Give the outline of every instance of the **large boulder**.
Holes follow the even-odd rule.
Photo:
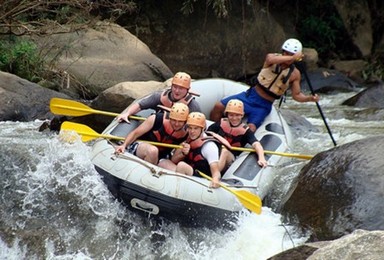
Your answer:
[[[303,167],[297,180],[292,187],[292,193],[288,200],[283,207],[282,213],[288,221],[297,221],[300,226],[311,231],[313,240],[326,240],[338,238],[357,229],[376,230],[384,230],[384,206],[383,202],[384,198],[384,176],[383,172],[384,164],[382,157],[384,153],[384,136],[375,136],[336,147],[330,150],[317,154],[307,165]]]
[[[36,119],[40,119],[42,120],[51,118],[54,116],[50,113],[49,102],[52,97],[69,98],[68,96],[49,89],[44,88],[37,84],[33,83],[14,75],[0,71],[0,105],[1,103],[0,112],[0,121],[32,121]]]
[[[384,242],[384,231],[375,231],[357,230],[350,234],[346,235],[336,240],[323,242],[309,243],[285,251],[268,259],[269,260],[283,260],[287,259],[304,260],[309,259],[313,260],[334,259],[354,260],[359,259],[367,259],[378,260],[383,258],[383,250],[382,246]]]
[[[350,98],[342,103],[344,105],[352,106],[362,108],[377,108],[384,109],[384,98],[383,100],[384,92],[384,84],[378,84],[380,85],[373,86],[366,89],[362,91],[356,95]]]
[[[94,98],[100,93],[106,89],[118,83],[128,81],[145,81],[152,80],[163,81],[173,76],[172,71],[156,56],[151,51],[148,46],[124,28],[115,24],[99,22],[94,28],[85,28],[81,30],[65,32],[66,33],[56,33],[46,36],[40,35],[34,38],[42,50],[48,52],[48,55],[55,57],[53,61],[56,67],[56,72],[61,75],[66,79],[66,74],[70,75],[71,83],[60,89],[61,92],[66,92],[75,97],[81,97],[90,99]]]
[[[267,52],[280,52],[282,43],[288,37],[282,27],[274,16],[260,4],[256,1],[251,4],[244,3],[231,5],[230,15],[224,18],[218,18],[211,7],[207,7],[205,3],[197,1],[191,14],[186,15],[179,11],[184,4],[180,1],[169,2],[165,4],[159,4],[149,11],[144,9],[140,14],[143,19],[135,21],[141,26],[139,37],[150,46],[153,51],[171,68],[188,72],[195,78],[220,77],[236,80],[247,75],[252,75],[258,72],[262,65]]]
[[[324,68],[320,68],[313,70],[309,71],[305,70],[305,67],[299,67],[302,72],[302,77],[301,86],[303,91],[310,91],[310,84],[315,92],[326,93],[350,92],[359,90],[363,87],[354,81],[349,78],[344,74],[338,71]],[[307,73],[308,77],[308,81],[306,78],[304,73]]]
[[[371,20],[371,14],[368,1],[359,1],[340,0],[336,1],[332,1],[338,11],[346,29],[351,37],[353,42],[364,58],[371,54],[373,43],[373,32]]]
[[[101,110],[106,110],[119,113],[121,112],[129,105],[135,100],[156,91],[162,90],[168,86],[166,82],[150,81],[142,82],[144,81],[138,81],[134,82],[123,82],[119,83],[112,87],[102,92],[92,103],[92,107]]]

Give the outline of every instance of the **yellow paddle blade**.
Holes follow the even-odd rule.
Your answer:
[[[237,196],[239,200],[244,206],[244,207],[257,214],[261,214],[262,203],[260,197],[248,191],[244,190],[235,190],[231,189],[231,193],[232,192]]]
[[[117,117],[116,116],[120,114],[116,113],[98,110],[93,109],[86,105],[82,103],[76,101],[58,98],[52,98],[50,101],[50,110],[53,114],[71,116],[83,116],[91,114],[98,114]],[[145,118],[137,116],[129,116],[130,119],[139,120],[143,121]]]
[[[113,116],[117,116],[119,114],[115,113],[107,112],[93,109],[86,105],[76,101],[57,98],[52,98],[50,101],[50,109],[53,114],[72,116],[82,116],[92,114],[100,114]]]
[[[265,155],[266,154],[270,154],[283,156],[295,158],[310,160],[315,156],[311,155],[307,155],[299,154],[287,153],[279,152],[264,150]],[[232,145],[231,150],[237,151],[254,152],[256,151],[252,148],[234,147]]]
[[[83,142],[87,142],[97,138],[103,138],[120,140],[124,140],[126,138],[116,136],[108,135],[103,135],[98,133],[91,128],[87,126],[82,124],[65,121],[61,126],[61,128],[60,135],[65,134],[63,135],[68,135],[68,134],[64,132],[69,132],[73,131],[80,135]]]
[[[245,208],[257,214],[261,214],[262,204],[262,202],[259,196],[248,191],[244,190],[236,190],[232,189],[221,183],[220,182],[220,187],[221,187],[235,195]],[[200,171],[198,171],[200,175],[209,180],[213,179]]]

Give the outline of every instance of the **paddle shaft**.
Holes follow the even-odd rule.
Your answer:
[[[100,134],[96,132],[91,128],[85,125],[66,121],[62,124],[61,129],[64,130],[70,131],[74,131],[80,135],[81,135],[83,141],[85,142],[90,141],[97,138],[101,138],[119,140],[125,140],[125,138],[117,136]],[[182,148],[182,146],[181,145],[177,145],[165,143],[143,140],[137,140],[135,141],[142,142],[143,142],[157,146],[161,146],[164,147],[177,149],[178,148]]]
[[[311,155],[295,154],[289,153],[285,153],[272,151],[264,150],[265,155],[266,154],[269,154],[283,156],[296,158],[310,160],[314,157]],[[237,151],[252,152],[257,152],[252,148],[234,147],[232,145],[231,150]]]
[[[335,147],[337,144],[333,136],[330,128],[327,122],[320,105],[317,101],[316,104],[316,105],[318,109],[324,123],[332,141]],[[310,80],[307,73],[306,69],[302,62],[301,61],[300,65],[302,72],[303,73],[305,78],[307,82],[312,95],[315,95],[315,93]]]

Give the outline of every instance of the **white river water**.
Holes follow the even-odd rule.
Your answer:
[[[175,223],[157,224],[128,210],[112,197],[91,163],[89,158],[90,146],[79,141],[73,144],[61,142],[56,134],[41,133],[37,131],[41,121],[23,123],[17,122],[0,122],[0,142],[1,146],[0,167],[0,204],[0,259],[239,259],[265,259],[287,249],[300,245],[306,241],[308,234],[300,234],[293,226],[282,224],[280,215],[273,212],[272,208],[264,207],[260,216],[245,211],[234,225],[234,230],[195,228],[184,228]],[[333,95],[323,95],[320,104],[327,119],[333,135],[339,145],[374,135],[384,133],[384,122],[365,121],[349,115],[358,109],[339,105],[342,101],[357,93],[344,93]],[[296,139],[292,152],[304,154],[314,154],[334,147],[316,107],[313,103],[301,104],[288,99],[281,109],[290,109],[303,116],[320,131],[306,134]],[[276,200],[289,186],[289,182],[296,176],[307,161],[292,159],[290,163],[279,169],[284,172],[284,178],[276,182]]]

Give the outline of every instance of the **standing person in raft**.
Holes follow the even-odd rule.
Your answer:
[[[212,139],[205,139],[207,136],[204,131],[206,127],[206,120],[205,115],[199,112],[193,112],[189,114],[187,121],[187,127],[188,137],[186,141],[182,143],[183,148],[176,149],[171,159],[172,160],[162,160],[159,162],[159,166],[180,173],[192,176],[192,175],[201,177],[197,170],[198,170],[208,175],[212,176],[211,187],[218,188],[221,177],[218,163],[219,161],[219,145]]]
[[[267,167],[267,162],[264,155],[264,150],[260,142],[256,138],[254,134],[250,129],[247,124],[243,123],[242,119],[244,115],[244,108],[243,103],[239,100],[235,99],[231,99],[227,104],[224,112],[226,117],[208,127],[208,131],[211,131],[217,133],[222,136],[228,141],[231,146],[236,147],[243,147],[247,144],[250,144],[255,151],[258,157],[258,165],[262,167]],[[229,167],[233,162],[237,156],[242,152],[238,151],[231,151],[223,147],[220,154],[219,166],[219,170],[223,171]]]
[[[189,92],[191,85],[191,78],[189,74],[183,72],[179,72],[174,75],[172,80],[172,84],[171,88],[160,91],[154,92],[138,102],[132,104],[126,112],[121,113],[118,117],[119,122],[124,121],[130,123],[128,119],[130,115],[133,115],[144,109],[149,109],[158,110],[158,105],[160,105],[171,108],[174,103],[179,102],[186,104],[191,112],[200,111],[200,107],[194,97],[194,94],[190,93]]]
[[[291,92],[293,99],[299,102],[319,102],[319,95],[306,95],[302,93],[300,84],[301,78],[301,72],[294,66],[294,62],[302,59],[302,45],[300,41],[291,38],[285,41],[282,46],[282,54],[272,53],[267,54],[263,67],[258,75],[256,85],[241,93],[227,97],[216,103],[210,114],[210,119],[216,122],[222,117],[227,103],[232,99],[236,99],[241,100],[244,104],[244,109],[250,129],[254,132],[261,125],[265,118],[271,111],[273,102],[277,99],[281,98],[284,93],[291,87]]]
[[[134,130],[127,135],[122,145],[115,147],[115,153],[124,153],[127,147],[128,152],[133,154],[140,158],[145,160],[153,164],[157,164],[160,159],[169,157],[172,148],[158,147],[145,142],[139,142],[135,141],[140,137],[144,140],[152,141],[171,144],[179,144],[187,139],[187,133],[185,127],[189,112],[188,106],[182,103],[175,103],[170,110],[169,114],[161,112],[150,116]]]

